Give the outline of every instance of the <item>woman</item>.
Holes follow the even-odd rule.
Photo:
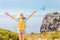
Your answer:
[[[18,32],[19,40],[24,40],[25,38],[25,29],[26,25],[25,25],[27,20],[34,14],[39,10],[36,10],[32,12],[28,17],[28,18],[25,17],[23,13],[18,14],[16,19],[15,17],[14,17],[7,12],[5,12],[5,14],[15,20],[17,20],[18,24]]]

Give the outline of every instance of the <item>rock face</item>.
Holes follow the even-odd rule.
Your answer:
[[[58,30],[60,29],[60,13],[56,12],[52,13],[50,13],[46,14],[42,22],[42,23],[41,27],[40,32],[47,32],[51,31]]]

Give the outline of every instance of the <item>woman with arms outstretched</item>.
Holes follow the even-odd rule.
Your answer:
[[[27,20],[34,14],[39,10],[36,10],[32,12],[28,17],[28,18],[25,17],[23,13],[18,14],[17,17],[18,18],[16,18],[8,13],[9,12],[5,12],[6,15],[15,20],[17,20],[18,24],[18,32],[19,40],[24,40],[25,38],[25,29],[26,25],[25,25]]]

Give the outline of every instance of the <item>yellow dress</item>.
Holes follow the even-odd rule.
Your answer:
[[[20,20],[18,23],[18,29],[21,30],[25,30],[25,25],[24,20]]]

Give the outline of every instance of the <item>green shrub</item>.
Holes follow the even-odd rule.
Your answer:
[[[2,29],[0,29],[0,40],[19,40],[18,37],[17,33],[12,32],[8,30]]]

